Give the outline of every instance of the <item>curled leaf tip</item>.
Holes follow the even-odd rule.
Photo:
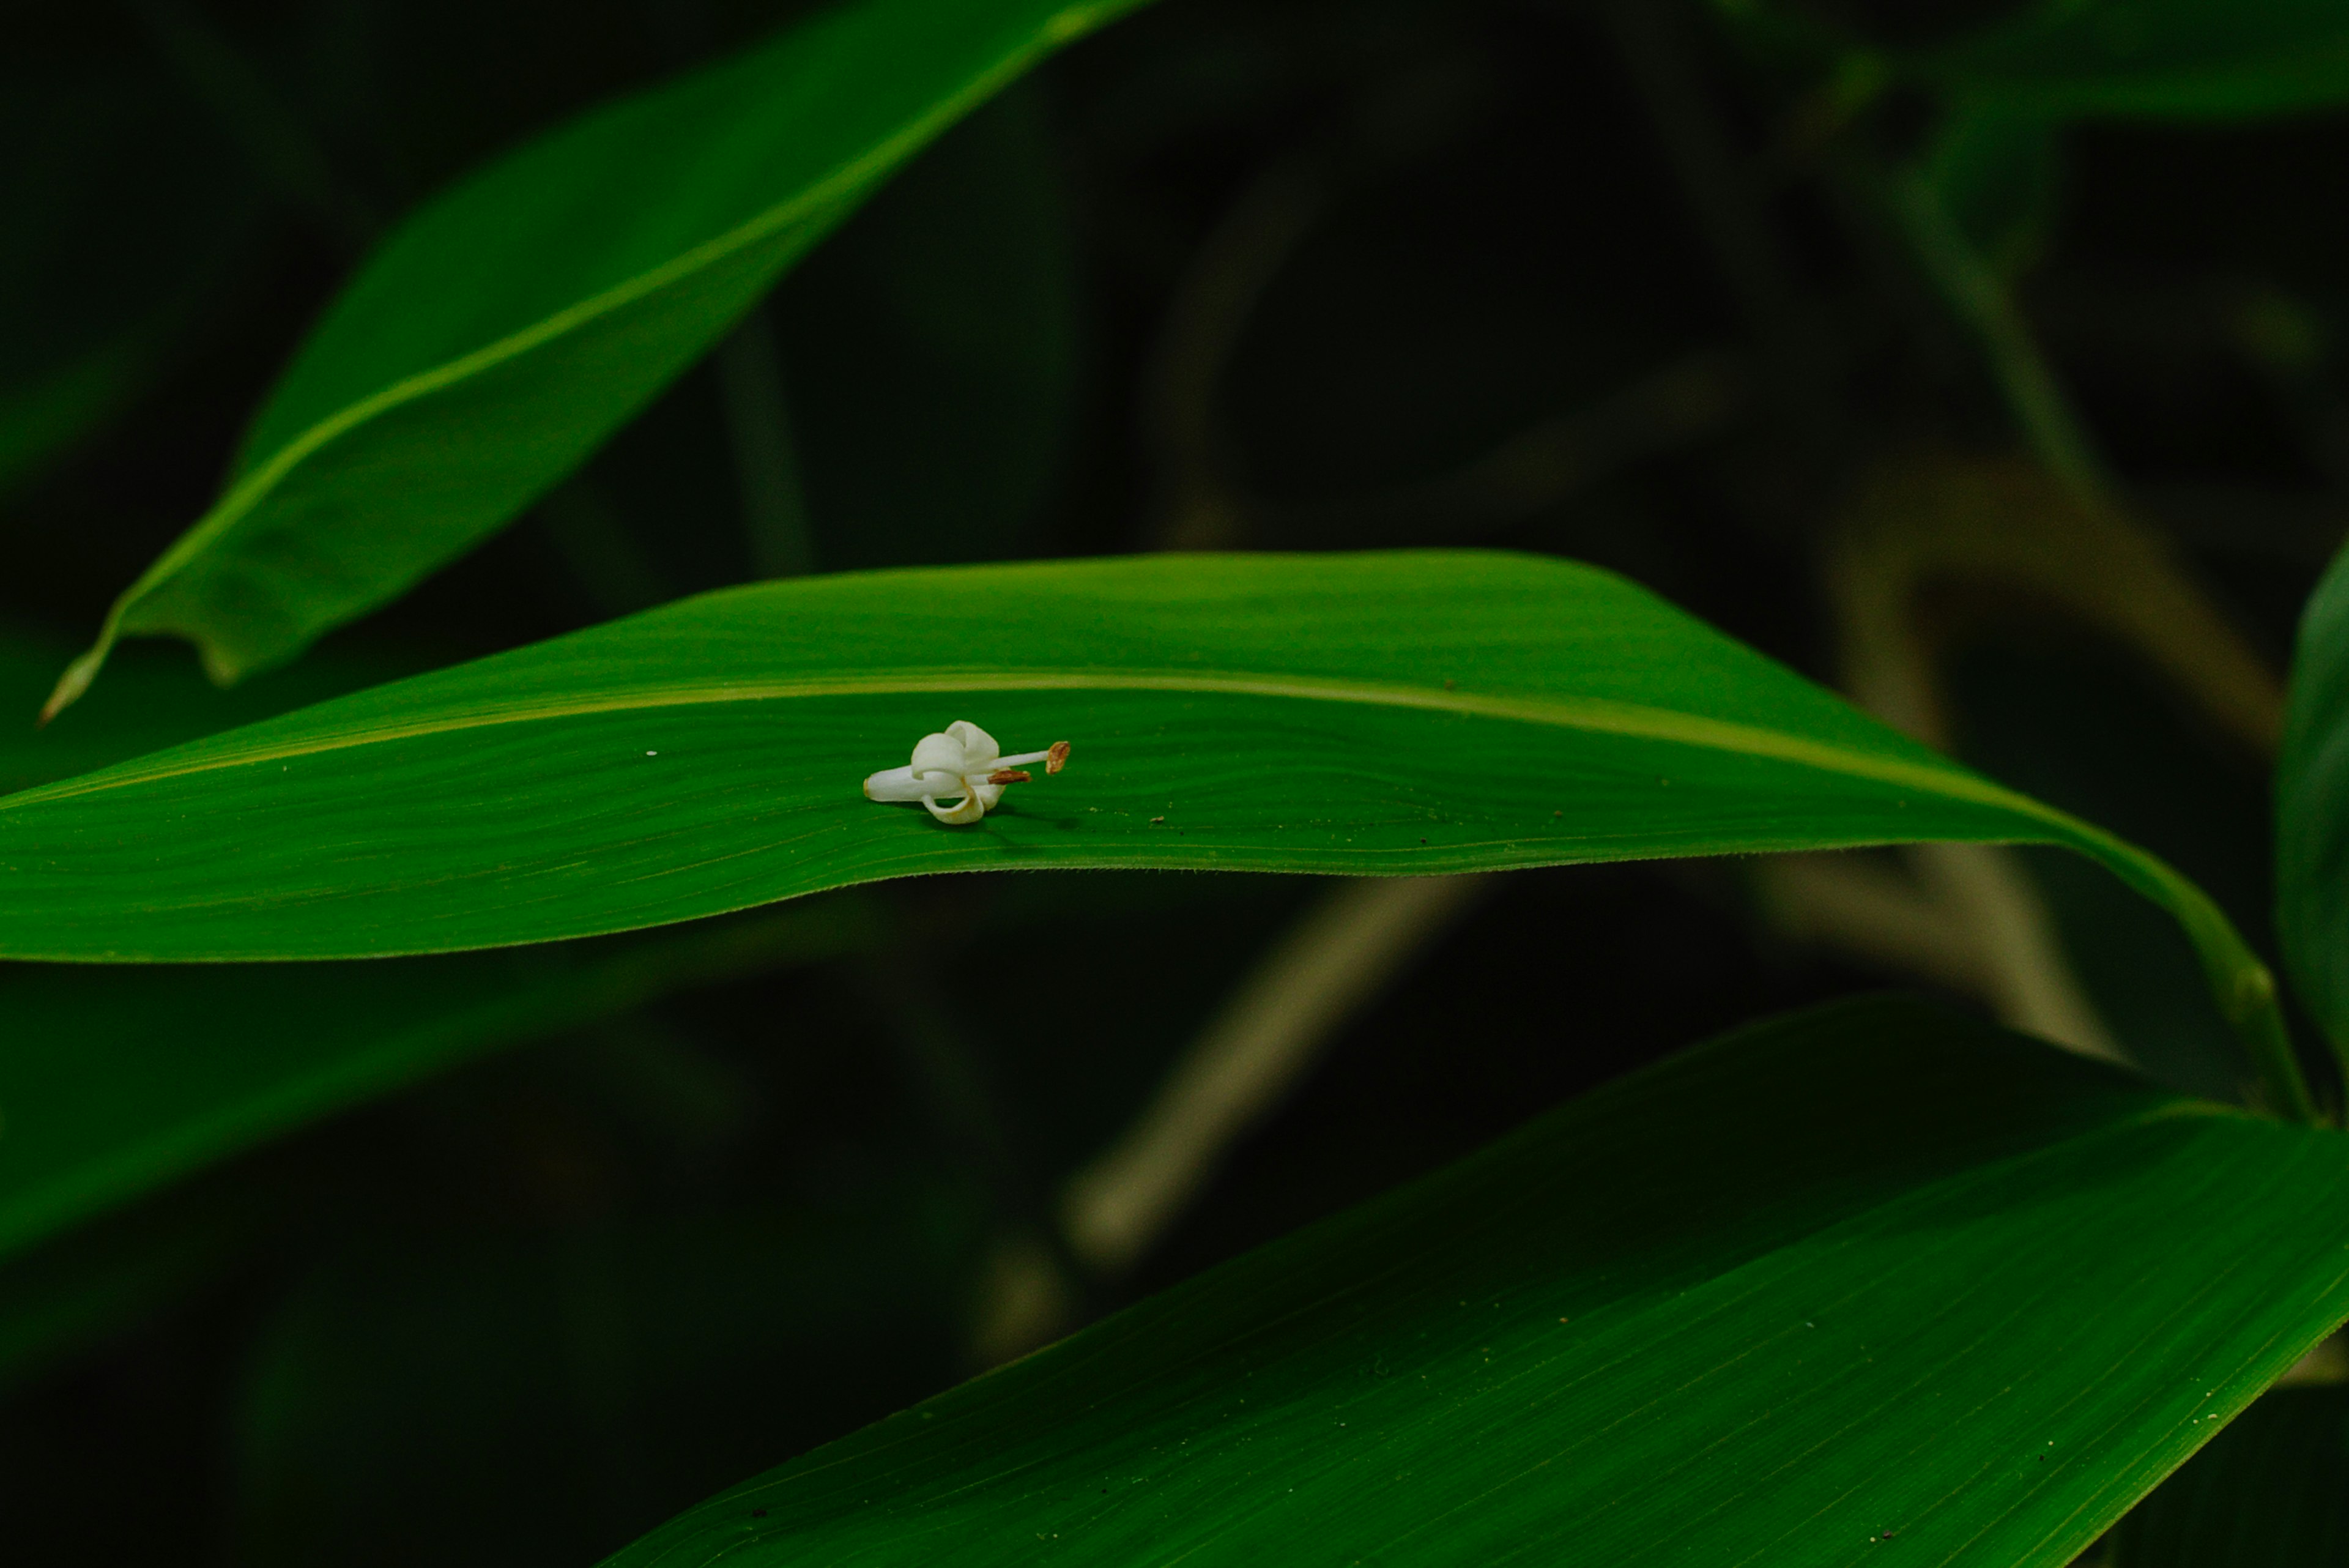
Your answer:
[[[36,726],[45,728],[56,716],[77,701],[86,692],[104,661],[108,651],[108,643],[102,642],[72,661],[63,672],[39,713]]]

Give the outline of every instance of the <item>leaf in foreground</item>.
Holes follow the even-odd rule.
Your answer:
[[[2279,1104],[2306,1111],[2265,971],[2208,898],[2156,857],[1959,766],[1610,574],[1556,560],[1480,551],[1340,556],[1182,556],[846,575],[728,590],[459,668],[388,685],[81,777],[0,797],[0,956],[109,961],[379,956],[543,940],[680,920],[857,882],[926,872],[1075,867],[1407,874],[1942,839],[2057,843],[2096,858],[2179,918]],[[861,781],[955,719],[970,719],[1022,752],[1068,739],[1078,760],[965,828],[862,798]]]
[[[2002,1567],[2065,1563],[2349,1312],[2349,1140],[2187,1100],[1924,1004],[1890,998],[1845,1004],[1755,1027],[1568,1105],[1462,1165],[1206,1273],[1050,1348],[732,1490],[616,1555],[614,1564],[896,1563],[1143,1564],[1837,1563],[1899,1560]]]
[[[213,677],[224,682],[294,656],[323,632],[386,601],[512,519],[702,354],[776,279],[915,151],[1045,54],[1123,9],[1133,0],[861,0],[808,20],[749,54],[589,114],[485,167],[423,207],[395,232],[327,310],[257,415],[222,496],[115,604],[96,647],[69,668],[48,703],[52,713],[80,695],[119,635],[175,634],[195,640]]]

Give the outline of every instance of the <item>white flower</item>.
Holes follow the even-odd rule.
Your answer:
[[[1004,757],[993,738],[972,723],[957,720],[942,732],[926,735],[915,746],[909,766],[874,773],[864,782],[864,796],[877,802],[920,802],[941,824],[964,825],[977,822],[999,801],[1007,784],[1032,780],[1021,765],[1043,762],[1047,774],[1056,774],[1065,765],[1071,748],[1066,741],[1057,742],[1045,751]],[[942,807],[940,800],[954,800],[958,804]]]

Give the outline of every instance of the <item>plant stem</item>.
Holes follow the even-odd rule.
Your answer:
[[[717,350],[716,358],[734,456],[744,527],[753,566],[761,578],[803,575],[814,569],[812,541],[781,369],[770,316],[763,305],[754,307]]]
[[[1891,182],[1892,203],[1916,253],[1949,303],[1979,337],[1990,367],[2016,421],[2040,460],[2085,504],[2101,510],[2112,504],[2112,490],[2103,461],[2004,283],[1966,239],[1931,187],[1915,172],[1903,172]]]

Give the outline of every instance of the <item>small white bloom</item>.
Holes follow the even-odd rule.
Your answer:
[[[864,782],[864,796],[877,802],[920,802],[941,824],[964,825],[977,822],[999,801],[1008,784],[1032,780],[1023,765],[1041,762],[1047,774],[1056,774],[1065,765],[1071,748],[1066,741],[1057,742],[1045,751],[1004,757],[993,738],[972,723],[957,720],[942,732],[926,735],[915,746],[909,766],[876,772]],[[940,805],[943,799],[957,802],[952,807]]]

